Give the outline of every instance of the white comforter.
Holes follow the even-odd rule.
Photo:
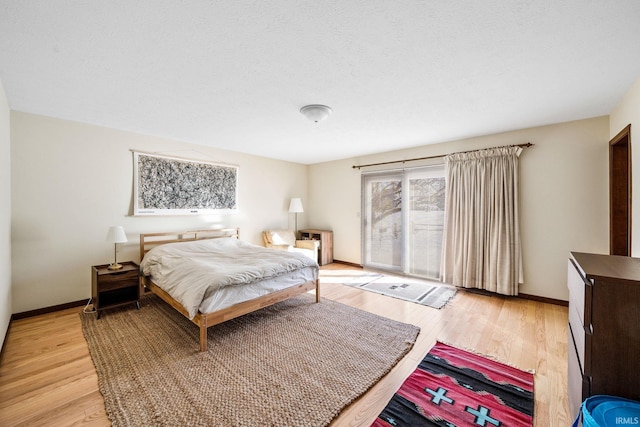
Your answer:
[[[146,254],[141,263],[141,268],[144,275],[149,275],[155,283],[183,305],[193,319],[202,301],[217,290],[227,287],[248,284],[267,279],[308,267],[314,267],[316,271],[315,278],[319,267],[315,261],[301,254],[257,246],[232,238],[221,238],[168,244],[155,247]]]

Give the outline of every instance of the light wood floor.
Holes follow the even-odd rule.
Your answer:
[[[571,424],[567,399],[567,308],[538,302],[460,292],[445,308],[438,310],[337,284],[349,273],[349,267],[339,264],[332,264],[321,268],[321,296],[400,321],[421,326],[421,331],[413,349],[389,374],[358,400],[342,412],[331,426],[369,426],[396,390],[437,340],[442,341],[478,352],[523,369],[535,369],[535,408],[534,421],[536,426],[567,426]],[[79,317],[80,307],[12,322],[6,339],[5,350],[0,366],[0,426],[35,426],[110,425],[98,387],[97,377],[81,328]]]

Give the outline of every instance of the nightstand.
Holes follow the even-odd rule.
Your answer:
[[[320,243],[318,254],[318,264],[322,266],[333,262],[333,236],[332,231],[328,230],[302,229],[304,230],[299,230],[300,239],[307,240],[318,240]]]
[[[92,294],[93,306],[97,313],[97,317],[100,318],[100,312],[105,309],[133,303],[139,308],[140,293],[139,272],[139,266],[133,262],[130,261],[126,262],[122,262],[123,267],[118,270],[108,270],[108,264],[92,266]]]

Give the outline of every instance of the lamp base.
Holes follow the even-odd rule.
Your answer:
[[[113,263],[108,266],[108,270],[118,270],[123,268],[123,265],[117,263]]]

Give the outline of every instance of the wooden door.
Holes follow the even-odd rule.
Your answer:
[[[610,141],[609,149],[610,195],[610,255],[631,256],[631,152],[630,129],[630,124]]]

